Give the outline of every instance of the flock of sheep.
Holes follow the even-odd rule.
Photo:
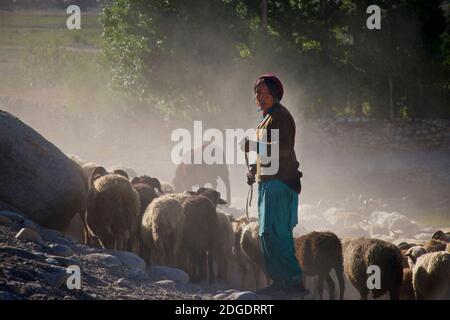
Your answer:
[[[74,218],[68,234],[87,244],[111,249],[131,251],[141,256],[147,263],[171,266],[185,270],[194,282],[209,280],[230,283],[233,267],[237,271],[241,287],[260,287],[270,282],[264,271],[263,257],[258,232],[258,221],[253,216],[249,219],[244,215],[238,218],[227,213],[227,207],[216,207],[226,203],[214,189],[201,187],[195,192],[188,190],[176,193],[173,187],[167,183],[161,184],[158,179],[146,176],[139,177],[132,169],[120,168],[106,168],[71,157],[85,172],[89,187],[85,212]],[[334,281],[330,271],[335,270],[339,291],[339,299],[344,299],[345,285],[344,275],[358,291],[361,299],[367,299],[370,292],[376,298],[388,293],[391,299],[450,299],[450,232],[440,231],[434,233],[429,240],[401,242],[396,245],[382,239],[346,236],[342,241],[335,233],[327,231],[314,231],[295,238],[296,254],[305,276],[315,276],[315,294],[323,299],[324,281],[328,286],[330,300],[336,298]],[[368,271],[371,266],[379,266],[382,286],[370,290],[367,284]],[[78,234],[73,230],[84,230],[84,236]]]

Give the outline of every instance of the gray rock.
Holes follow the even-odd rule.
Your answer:
[[[43,281],[52,286],[55,287],[65,286],[68,278],[70,275],[65,268],[54,265],[49,265],[52,269],[40,272],[38,272],[38,276],[43,279]]]
[[[148,274],[140,269],[131,269],[126,273],[126,277],[133,280],[138,281],[144,281],[148,279]]]
[[[123,251],[114,251],[113,254],[120,260],[123,265],[131,269],[138,269],[144,271],[146,270],[146,264],[144,260],[142,258],[131,252]]]
[[[37,283],[30,282],[28,283],[23,284],[22,289],[23,291],[27,292],[28,295],[33,294],[45,294],[47,293],[47,289],[46,291],[41,284]]]
[[[232,289],[227,289],[229,290],[225,290],[224,293],[226,293],[230,294],[236,292],[240,292],[238,290]]]
[[[132,287],[133,285],[132,283],[124,278],[121,278],[116,281],[116,284],[121,287]]]
[[[26,219],[23,223],[23,227],[29,229],[35,230],[36,232],[40,232],[39,227],[32,221],[28,219]]]
[[[63,245],[55,244],[51,244],[49,247],[49,253],[53,254],[51,255],[66,257],[72,256],[74,254],[72,249],[70,247]]]
[[[67,267],[73,265],[77,265],[78,262],[76,260],[72,259],[64,258],[64,257],[48,255],[47,257],[48,259],[52,259],[56,260],[59,264],[59,265],[63,267]]]
[[[0,216],[6,217],[10,219],[19,223],[22,223],[24,219],[25,218],[21,215],[17,213],[9,211],[0,211]]]
[[[53,229],[41,228],[41,233],[43,237],[44,238],[49,241],[54,242],[58,242],[59,238],[63,237],[63,235],[58,231]]]
[[[0,225],[7,225],[12,223],[12,220],[9,218],[5,216],[1,216],[0,214]]]
[[[13,293],[2,291],[0,291],[0,300],[24,300],[21,297]]]
[[[163,266],[152,266],[149,272],[150,277],[157,280],[172,280],[177,283],[182,283],[182,284],[190,282],[189,281],[189,276],[187,273],[182,270],[175,268]]]
[[[55,265],[59,266],[61,264],[54,258],[48,258],[44,260],[49,264]]]
[[[53,228],[63,231],[68,227],[71,219],[82,208],[87,192],[87,179],[83,174],[82,169],[55,146],[34,130],[7,112],[0,111],[0,142],[2,149],[0,156],[0,163],[5,164],[0,171],[0,199],[9,199],[6,205],[17,208],[22,212],[26,212],[27,217],[42,226],[49,228]],[[0,200],[0,205],[5,204]]]
[[[93,263],[97,263],[101,265],[106,268],[112,268],[122,266],[122,264],[120,260],[116,257],[112,255],[101,253],[92,253],[85,256],[84,257],[85,260],[90,262]]]
[[[16,234],[15,238],[22,240],[35,242],[41,244],[43,244],[43,240],[39,233],[32,229],[23,228]]]
[[[161,287],[169,289],[175,289],[175,282],[172,280],[161,280],[154,283]]]
[[[4,247],[0,247],[0,253],[4,253],[6,254],[18,256],[23,258],[32,260],[43,261],[45,260],[45,255],[35,252],[31,252],[27,250],[22,249],[10,246],[6,246]]]
[[[221,293],[216,295],[212,298],[215,300],[224,300],[228,295],[225,293]]]
[[[236,292],[228,296],[228,300],[260,300],[260,298],[254,292],[248,291],[245,291],[241,292]]]

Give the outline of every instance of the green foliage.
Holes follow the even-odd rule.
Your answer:
[[[268,6],[267,29],[262,28],[261,1],[244,0],[116,0],[102,12],[104,52],[113,69],[113,85],[137,96],[145,103],[164,113],[173,115],[215,112],[235,107],[239,102],[247,100],[255,77],[263,72],[271,71],[289,78],[292,87],[300,89],[289,92],[293,101],[303,101],[300,110],[308,117],[334,116],[344,114],[377,117],[441,117],[450,116],[448,108],[450,55],[449,26],[440,0],[354,0],[332,1],[302,0],[277,1],[267,0]],[[377,3],[382,9],[382,30],[368,30],[366,26],[366,7]]]

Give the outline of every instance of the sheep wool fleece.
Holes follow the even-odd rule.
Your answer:
[[[259,225],[259,232],[266,269],[267,274],[275,281],[290,282],[297,282],[301,277],[302,270],[296,258],[293,235],[292,230],[298,222],[297,211],[298,213],[298,194],[285,183],[277,179],[259,183],[258,188],[258,203]]]

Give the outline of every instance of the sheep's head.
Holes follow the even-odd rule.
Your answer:
[[[129,179],[129,177],[127,173],[122,169],[116,169],[112,172],[115,174],[121,175],[122,176],[126,178],[127,179]]]
[[[143,175],[145,176],[137,177],[133,178],[131,182],[131,184],[143,183],[146,184],[155,189],[161,194],[163,193],[163,191],[159,179],[147,176]]]
[[[217,206],[217,204],[226,204],[228,203],[224,200],[220,198],[220,193],[213,189],[204,187],[200,187],[195,193],[195,194],[204,196],[205,197],[209,199],[214,205],[215,206]]]
[[[441,230],[437,230],[432,236],[432,239],[436,240],[440,240],[449,243],[450,241],[450,233],[445,233]]]
[[[90,179],[91,185],[99,178],[108,174],[108,173],[104,167],[101,166],[97,166],[93,171]]]
[[[412,268],[417,261],[418,258],[423,255],[427,253],[426,249],[421,246],[415,246],[410,248],[406,251],[405,255],[408,259],[408,263],[410,268]]]

